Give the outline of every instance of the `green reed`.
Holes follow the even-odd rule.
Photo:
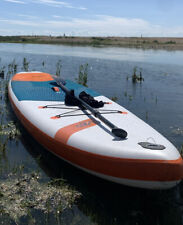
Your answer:
[[[23,59],[23,65],[22,70],[27,72],[29,69],[29,63],[25,57]]]
[[[56,64],[56,76],[60,77],[61,76],[62,62],[63,61],[59,60],[58,61]]]
[[[133,73],[131,79],[132,77],[132,82],[135,83],[140,82],[140,83],[144,81],[144,78],[142,76],[142,68],[138,68],[136,65],[133,69]]]
[[[88,63],[87,63],[83,65],[80,65],[79,69],[78,78],[76,78],[77,83],[82,85],[86,87],[89,87],[87,86],[88,78]]]

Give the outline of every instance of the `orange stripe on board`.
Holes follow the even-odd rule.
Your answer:
[[[124,178],[128,179],[148,181],[177,181],[183,179],[183,161],[181,157],[176,160],[160,160],[138,159],[126,159],[101,155],[81,150],[63,143],[61,140],[57,140],[52,138],[35,126],[26,118],[24,116],[16,106],[12,100],[9,93],[9,98],[13,108],[17,116],[21,122],[24,126],[36,140],[46,148],[61,158],[81,167],[98,173],[120,178]]]
[[[70,125],[60,129],[61,130],[58,130],[55,136],[55,139],[58,140],[59,140],[66,144],[71,135],[73,135],[75,133],[80,131],[91,127],[96,125],[96,123],[94,123],[91,119],[88,119],[81,121]]]
[[[19,73],[14,75],[12,79],[12,81],[39,81],[37,82],[42,81],[49,81],[53,80],[52,76],[50,74],[46,73],[37,73],[32,72],[28,73]]]

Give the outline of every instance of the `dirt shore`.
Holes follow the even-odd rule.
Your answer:
[[[155,37],[104,37],[85,37],[65,36],[0,36],[0,43],[21,43],[54,44],[76,45],[87,46],[108,46],[129,47],[135,48],[150,49],[155,49],[176,50],[183,50],[183,38],[179,38],[171,37],[167,38]]]

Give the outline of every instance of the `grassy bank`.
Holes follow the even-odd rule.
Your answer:
[[[107,46],[128,47],[136,48],[149,49],[156,49],[177,50],[183,50],[183,38],[170,38],[150,37],[152,38],[144,37],[86,37],[64,36],[0,36],[0,43],[30,43],[35,44],[58,44],[86,46]]]

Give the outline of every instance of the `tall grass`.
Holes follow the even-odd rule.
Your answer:
[[[83,65],[80,65],[79,69],[78,78],[76,78],[77,82],[82,85],[86,87],[87,87],[88,77],[88,63],[87,63]]]

